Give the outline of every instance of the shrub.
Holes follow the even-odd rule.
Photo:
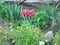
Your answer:
[[[0,45],[9,45],[11,43],[10,40],[14,40],[12,42],[16,43],[14,44],[17,45],[38,45],[40,40],[41,42],[42,40],[45,41],[45,39],[44,35],[39,28],[38,28],[33,25],[31,25],[27,23],[24,23],[20,26],[15,27],[17,28],[9,28],[11,29],[2,28],[4,29],[0,28],[0,38],[1,36],[0,41]]]

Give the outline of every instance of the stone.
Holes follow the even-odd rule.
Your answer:
[[[48,39],[48,41],[51,41],[53,37],[53,31],[48,31],[45,35]]]
[[[39,44],[40,45],[45,45],[45,42],[44,41],[40,41]]]

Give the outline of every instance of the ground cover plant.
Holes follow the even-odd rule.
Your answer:
[[[45,41],[46,39],[44,36],[44,35],[39,28],[35,27],[34,25],[30,25],[30,24],[26,22],[24,23],[20,26],[18,26],[15,28],[3,28],[3,30],[1,26],[0,29],[0,45],[7,45],[11,44],[18,45],[39,45],[39,41]]]

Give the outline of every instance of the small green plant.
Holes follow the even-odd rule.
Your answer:
[[[38,28],[33,25],[28,24],[30,23],[24,22],[23,22],[21,26],[17,26],[16,28],[6,28],[8,29],[4,28],[0,28],[0,37],[1,35],[0,40],[0,45],[8,45],[12,42],[14,42],[15,45],[39,45],[39,41],[45,41],[45,36],[44,35],[39,28]],[[13,41],[10,41],[11,40]]]
[[[54,42],[54,45],[60,45],[60,32],[56,32],[55,35],[53,42]]]
[[[20,20],[20,18],[22,7],[21,5],[18,5],[15,3],[11,5],[8,3],[9,4],[4,3],[1,8],[0,13],[0,17],[1,17],[5,20],[11,22],[16,22]]]
[[[37,12],[34,17],[34,24],[39,27],[42,28],[46,28],[48,25],[48,20],[47,13],[44,11],[39,11],[41,12]]]
[[[49,20],[50,18],[51,22],[51,27],[53,27],[58,23],[55,23],[59,20],[58,19],[57,15],[58,16],[57,6],[55,7],[50,6],[50,4],[42,4],[42,6],[41,11],[45,11],[47,14]]]
[[[47,4],[45,3],[43,4],[42,5],[41,10],[38,12],[37,13],[36,15],[35,13],[34,20],[35,25],[41,28],[42,28],[51,27],[49,26],[53,27],[57,24],[58,20],[58,15],[57,6],[55,7],[50,6],[50,4],[48,2]]]

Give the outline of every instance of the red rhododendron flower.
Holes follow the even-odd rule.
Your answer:
[[[29,9],[25,9],[24,10],[23,9],[21,13],[23,16],[28,15]]]
[[[35,11],[34,13],[34,9],[30,10],[29,9],[28,15],[32,17],[33,15],[34,17]]]
[[[35,11],[34,13],[34,8],[33,10],[25,9],[24,10],[23,9],[21,13],[23,17],[24,16],[28,16],[27,15],[32,17],[33,15],[34,17]]]

